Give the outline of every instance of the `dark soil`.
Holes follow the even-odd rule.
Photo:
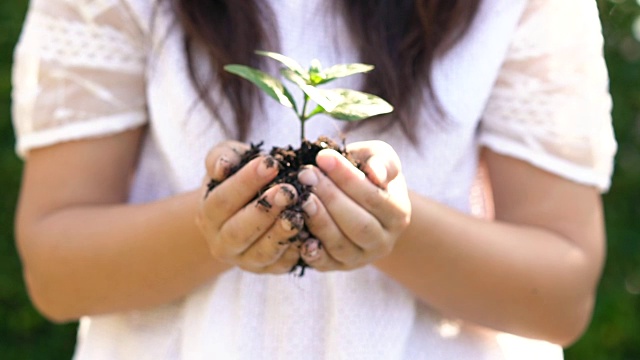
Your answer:
[[[259,192],[254,199],[259,199],[258,204],[270,209],[271,205],[262,195],[265,191],[276,184],[285,183],[291,184],[299,194],[297,202],[285,209],[281,215],[291,221],[292,225],[300,228],[298,235],[288,240],[302,246],[307,239],[314,238],[304,223],[302,205],[308,198],[311,192],[311,187],[303,185],[298,181],[298,172],[306,165],[317,165],[315,161],[316,156],[322,149],[332,149],[338,151],[357,167],[359,166],[345,150],[344,145],[340,145],[327,137],[320,137],[314,142],[304,140],[299,148],[295,149],[291,145],[285,148],[279,147],[273,147],[269,153],[276,162],[280,170],[276,178]],[[254,158],[262,154],[262,142],[257,144],[251,144],[251,148],[242,155],[241,162],[230,170],[229,176],[236,172]],[[290,271],[302,277],[306,268],[310,266],[301,259]],[[208,191],[212,190],[221,182],[212,180],[208,185]]]

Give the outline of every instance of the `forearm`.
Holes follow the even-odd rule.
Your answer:
[[[152,307],[180,298],[205,281],[226,270],[227,266],[213,260],[205,242],[195,224],[195,219],[200,193],[193,192],[149,204],[131,205],[70,206],[52,212],[30,223],[27,230],[19,231],[19,237],[27,237],[19,242],[27,282],[32,299],[42,312],[57,321],[71,320],[81,316]]]
[[[593,266],[580,248],[559,234],[541,228],[481,220],[455,211],[412,193],[413,214],[410,227],[398,242],[392,254],[377,263],[378,267],[402,283],[426,303],[445,314],[505,332],[567,344],[579,335],[588,322],[593,304],[593,294],[601,266]]]

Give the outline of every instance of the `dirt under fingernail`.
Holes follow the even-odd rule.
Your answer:
[[[289,239],[290,243],[299,248],[301,253],[304,247],[302,245],[305,240],[312,239],[313,235],[304,223],[304,219],[315,213],[313,208],[304,207],[311,194],[313,186],[306,185],[301,182],[298,175],[305,166],[317,166],[316,157],[322,149],[333,149],[339,152],[356,167],[362,170],[361,164],[346,151],[344,142],[341,146],[327,137],[321,137],[313,142],[304,139],[296,150],[290,145],[286,147],[273,147],[260,161],[256,167],[257,175],[262,178],[274,177],[270,183],[263,188],[256,196],[256,206],[267,212],[276,205],[275,196],[267,198],[265,194],[270,187],[280,184],[289,184],[292,197],[284,196],[286,209],[303,215],[302,228],[297,234]],[[250,148],[242,152],[238,164],[231,166],[228,176],[232,175],[247,164],[258,157],[262,156],[262,150],[263,142],[250,144]],[[299,276],[303,276],[305,271],[309,266],[301,257],[298,262],[292,267],[291,272]],[[207,184],[207,194],[224,181],[212,181]],[[322,244],[316,240],[317,242],[315,246],[317,251],[310,251],[314,255],[321,254]],[[290,220],[293,227],[298,228],[297,220]],[[233,151],[239,153],[240,148]],[[316,212],[318,205],[314,203]],[[311,260],[307,254],[307,259]]]
[[[282,225],[285,229],[290,231],[295,230],[299,230],[303,229],[304,225],[304,219],[301,213],[291,210],[286,210],[281,213],[280,217],[283,218]]]
[[[266,198],[266,196],[264,196],[259,199],[258,199],[255,206],[263,209],[268,212],[272,207],[272,205]]]
[[[284,207],[289,205],[290,204],[291,204],[295,197],[295,193],[288,187],[284,186],[279,188],[277,193],[274,198],[274,203],[278,206]]]
[[[259,176],[264,177],[270,176],[273,172],[274,171],[273,169],[277,168],[277,164],[274,158],[270,156],[265,156],[262,161],[258,166],[258,167],[257,171]]]
[[[304,242],[302,250],[302,254],[307,260],[311,261],[316,259],[319,255],[320,250],[321,248],[319,240],[318,240],[314,238],[309,238],[311,239],[308,239]]]
[[[223,156],[219,158],[217,163],[215,164],[215,168],[214,173],[217,179],[225,179],[230,175],[232,166],[231,161],[227,158]]]

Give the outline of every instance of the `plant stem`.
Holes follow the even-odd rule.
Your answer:
[[[309,96],[305,94],[304,97],[304,101],[303,106],[301,110],[301,112],[298,116],[301,123],[301,132],[300,139],[301,143],[304,141],[305,137],[305,123],[307,119],[306,112],[307,107],[309,100]]]

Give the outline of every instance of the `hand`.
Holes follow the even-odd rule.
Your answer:
[[[242,153],[248,150],[248,145],[237,142],[225,142],[211,149],[206,159],[207,177],[203,185],[203,197],[197,218],[197,223],[209,246],[211,253],[215,258],[254,273],[285,273],[291,270],[300,258],[298,245],[289,241],[303,226],[302,214],[282,210],[295,202],[298,196],[294,187],[288,184],[281,184],[271,187],[254,200],[259,191],[274,179],[278,172],[278,166],[274,159],[268,156],[260,156],[252,160],[233,175],[229,176],[232,167],[240,163]],[[223,181],[209,192],[208,184],[210,180]]]
[[[390,253],[401,233],[409,225],[411,209],[406,183],[402,174],[399,158],[391,146],[381,141],[368,141],[351,144],[348,149],[351,155],[362,164],[362,171],[358,169],[336,151],[324,150],[319,153],[316,159],[319,168],[310,166],[300,172],[299,179],[302,183],[313,187],[312,194],[303,206],[306,216],[305,223],[317,240],[311,239],[306,241],[300,254],[307,264],[320,271],[341,270],[349,270],[364,266]]]

